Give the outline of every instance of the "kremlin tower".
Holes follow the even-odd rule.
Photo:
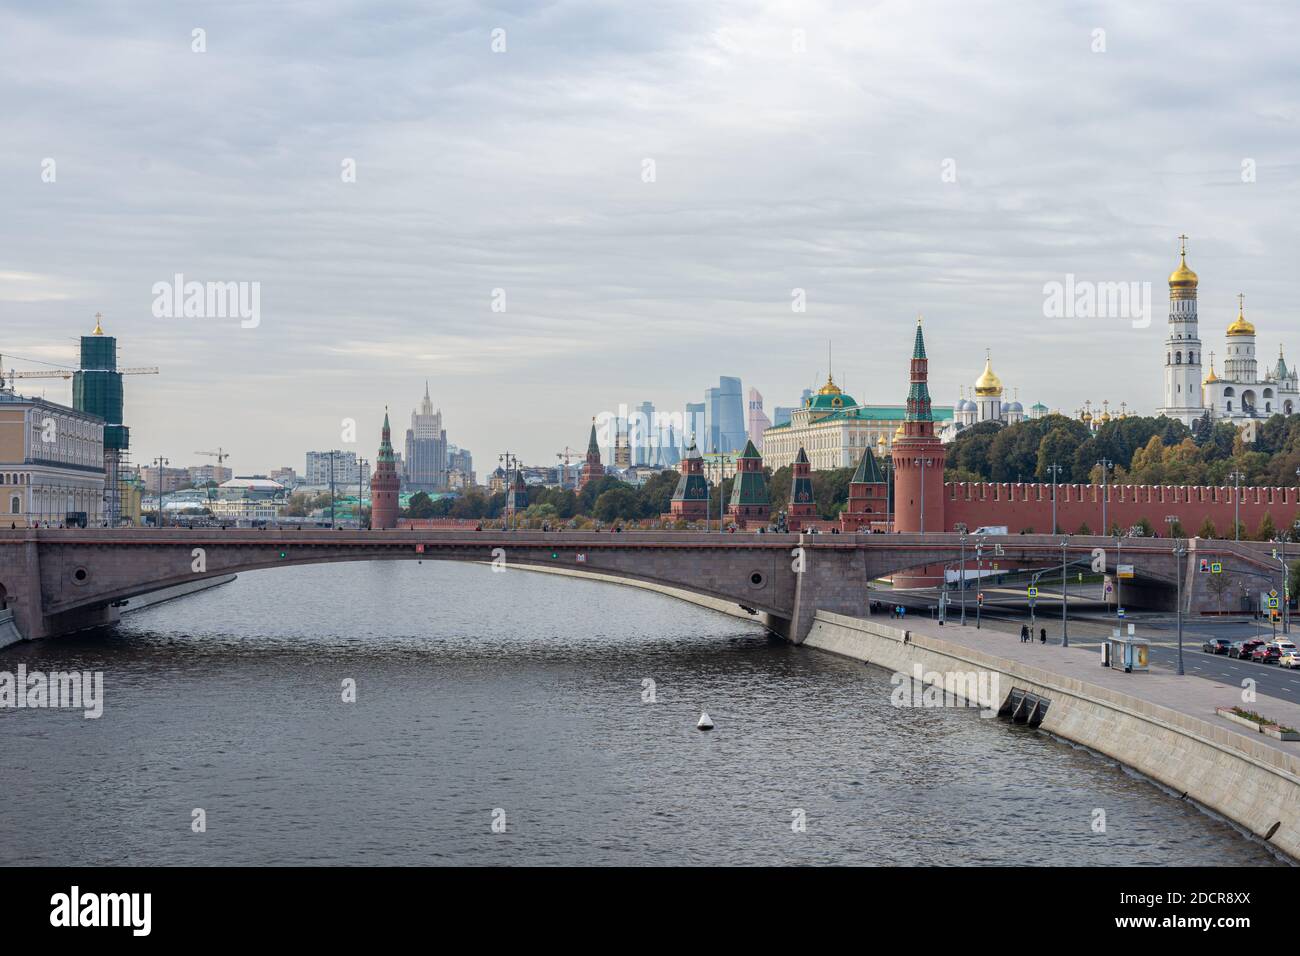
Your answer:
[[[682,462],[682,471],[670,503],[670,517],[674,520],[691,520],[707,519],[709,506],[709,486],[703,474],[703,460],[692,437],[691,443]]]
[[[787,529],[792,532],[800,532],[806,523],[816,518],[816,513],[810,463],[804,447],[800,446],[792,468],[792,481],[787,513]]]
[[[936,435],[928,386],[928,366],[920,317],[918,317],[910,369],[910,386],[901,436],[895,438],[892,450],[895,483],[894,530],[902,532],[944,531],[944,479],[945,449]]]
[[[386,409],[375,471],[371,478],[370,485],[372,506],[371,515],[371,528],[377,530],[397,528],[398,508],[398,495],[400,483],[396,470],[395,456],[391,442],[391,433],[388,414]]]
[[[736,526],[743,529],[751,521],[761,524],[767,524],[770,514],[770,502],[762,460],[752,440],[748,440],[745,451],[736,459],[736,473],[733,479],[732,495],[726,513],[735,522]]]
[[[588,448],[584,464],[581,470],[578,486],[579,492],[592,481],[604,475],[604,467],[601,461],[595,422],[593,417]]]
[[[857,468],[849,483],[848,501],[840,516],[841,532],[854,533],[861,531],[870,531],[870,525],[874,522],[888,522],[888,501],[887,478],[869,447],[865,447]]]

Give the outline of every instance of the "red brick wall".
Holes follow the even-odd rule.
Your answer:
[[[1195,535],[1208,515],[1221,537],[1232,537],[1235,489],[1231,487],[1112,485],[1107,487],[1106,525],[1118,524],[1125,529],[1146,518],[1161,537],[1168,535],[1165,515],[1176,515],[1188,535]],[[1006,525],[1011,535],[1023,530],[1046,534],[1052,531],[1052,484],[979,483],[945,483],[944,528],[950,532],[958,522],[964,522],[972,532],[978,526]],[[1300,499],[1295,488],[1242,487],[1239,515],[1247,533],[1252,536],[1267,512],[1279,531],[1287,529],[1300,517]],[[1060,532],[1075,533],[1084,522],[1094,535],[1107,532],[1102,526],[1101,485],[1057,485],[1057,525]]]

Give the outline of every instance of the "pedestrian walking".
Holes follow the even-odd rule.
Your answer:
[[[1041,627],[1040,632],[1040,643],[1045,645],[1047,640],[1046,629]]]
[[[1020,642],[1024,643],[1030,640],[1028,625],[1022,624],[1020,635]]]

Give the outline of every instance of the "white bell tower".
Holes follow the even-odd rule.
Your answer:
[[[1181,421],[1189,426],[1204,413],[1201,366],[1202,354],[1198,331],[1197,300],[1198,277],[1186,264],[1186,235],[1180,235],[1180,264],[1169,277],[1170,297],[1162,414]]]

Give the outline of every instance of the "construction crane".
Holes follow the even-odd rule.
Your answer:
[[[217,451],[197,451],[193,454],[215,457],[218,461],[217,470],[218,468],[217,477],[220,478],[220,470],[225,459],[231,456],[229,452],[226,452],[222,446],[218,446]],[[213,500],[213,490],[212,486],[215,482],[209,480],[207,488],[209,501]]]
[[[571,457],[585,455],[585,452],[572,449],[567,446],[562,451],[556,453],[558,459],[562,461],[563,465],[563,469],[561,477],[561,487],[567,487]]]
[[[195,454],[218,458],[218,469],[223,465],[225,459],[231,457],[231,453],[226,452],[220,445],[216,451],[197,451],[193,453]]]
[[[46,371],[20,371],[10,368],[8,372],[4,377],[8,380],[8,388],[14,388],[14,382],[18,379],[48,379],[57,378],[67,380],[72,378],[78,370],[74,369],[53,369]],[[154,375],[159,374],[159,367],[129,367],[109,370],[118,374],[133,375],[149,374]]]

